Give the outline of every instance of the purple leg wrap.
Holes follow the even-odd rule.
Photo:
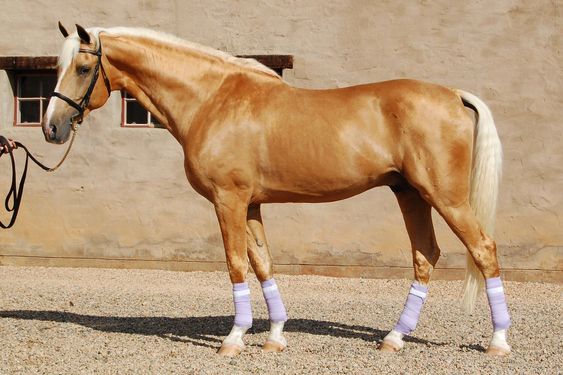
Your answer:
[[[489,303],[494,331],[509,329],[511,324],[502,283],[500,277],[485,279],[486,285],[486,290]]]
[[[275,322],[283,322],[287,321],[287,314],[276,283],[274,279],[272,279],[265,281],[261,283],[264,297],[266,301],[269,313],[269,317],[270,321]]]
[[[247,283],[246,282],[240,283],[233,284],[233,297],[235,308],[235,314],[234,325],[241,327],[250,328],[252,325],[252,313],[250,299],[250,291]]]
[[[425,300],[428,289],[427,287],[422,285],[415,281],[412,284],[402,313],[394,329],[399,332],[405,335],[409,335],[416,327],[419,317],[421,309]]]

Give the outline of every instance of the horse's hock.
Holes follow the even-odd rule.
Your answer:
[[[157,7],[136,9],[135,19],[150,19],[182,37],[240,54],[294,55],[294,68],[285,70],[284,79],[295,86],[329,88],[404,76],[417,77],[466,88],[483,96],[493,111],[504,147],[505,163],[500,201],[496,241],[505,279],[561,281],[563,235],[559,229],[563,203],[557,182],[561,180],[563,159],[558,121],[562,83],[554,71],[560,71],[555,53],[561,47],[557,29],[561,17],[548,0],[534,4],[501,2],[495,3],[494,20],[485,29],[476,26],[492,11],[477,4],[457,13],[443,0],[432,4],[319,4],[280,6],[264,3],[253,9],[248,4],[235,11],[232,4],[212,4],[205,10],[188,2],[174,10]],[[142,127],[131,99],[114,92],[105,108],[87,119],[68,164],[53,177],[31,172],[18,225],[11,231],[2,233],[1,264],[160,268],[179,270],[225,270],[224,253],[212,209],[185,183],[181,152],[173,139],[145,118],[146,127]],[[389,191],[374,190],[346,201],[320,205],[265,206],[263,213],[277,272],[372,277],[412,277],[412,266],[408,240],[397,204]],[[33,107],[45,92],[26,92],[29,82],[42,74],[53,74],[60,41],[53,19],[35,11],[33,7],[18,3],[4,10],[9,21],[0,26],[6,30],[0,63],[5,72],[0,75],[0,133],[26,143],[49,160],[57,149],[44,144],[40,129],[33,127]],[[436,214],[437,237],[443,253],[432,278],[462,278],[466,251]],[[99,5],[110,10],[104,14],[104,24],[127,24],[129,5],[103,1]],[[263,56],[277,69],[290,68],[288,59]],[[36,27],[21,27],[20,19],[31,19]],[[523,54],[528,56],[526,64],[513,63]],[[4,187],[8,177],[3,172],[0,181]],[[427,21],[412,23],[412,16]],[[260,17],[245,17],[259,11]],[[183,14],[179,22],[173,14]]]

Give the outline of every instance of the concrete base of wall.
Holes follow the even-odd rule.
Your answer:
[[[155,269],[186,272],[193,271],[226,271],[226,262],[202,261],[167,261],[136,259],[117,259],[27,256],[0,255],[0,266],[31,266],[54,267],[81,267],[129,269]],[[387,279],[413,278],[413,269],[409,267],[389,267],[341,265],[276,264],[275,273],[295,275],[318,275],[336,277],[351,277]],[[502,274],[504,280],[514,281],[563,283],[563,271],[553,270],[554,271],[526,269],[503,269]],[[433,274],[433,280],[462,280],[466,270],[457,268],[437,268]]]

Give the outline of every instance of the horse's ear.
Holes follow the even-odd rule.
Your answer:
[[[86,30],[81,26],[77,24],[76,25],[78,35],[82,41],[82,42],[86,44],[90,44],[91,43],[91,39],[90,36]]]
[[[67,38],[69,34],[65,27],[64,27],[60,21],[59,20],[58,25],[59,29],[62,34],[65,38]]]

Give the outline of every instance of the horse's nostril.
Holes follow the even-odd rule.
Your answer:
[[[49,133],[49,137],[52,141],[53,140],[57,137],[56,136],[57,129],[55,125],[50,125],[49,128],[50,129]]]

